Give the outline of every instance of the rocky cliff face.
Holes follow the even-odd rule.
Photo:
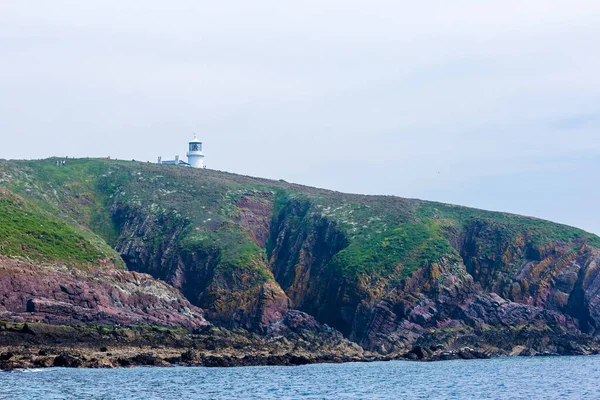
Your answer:
[[[59,265],[43,265],[11,260],[5,257],[0,257],[0,319],[15,322],[39,322],[66,325],[89,324],[120,324],[124,325],[139,324],[181,327],[192,329],[208,325],[201,309],[192,305],[170,286],[145,274],[117,270],[108,265],[93,270],[77,269]]]
[[[456,253],[426,263],[406,279],[398,283],[393,280],[403,266],[399,265],[386,277],[363,276],[355,281],[344,280],[339,272],[327,267],[335,255],[349,244],[345,236],[327,218],[305,219],[307,205],[296,204],[281,212],[274,230],[276,244],[271,255],[274,274],[296,307],[315,316],[321,321],[333,326],[366,348],[384,354],[404,354],[429,331],[488,329],[502,331],[508,328],[534,327],[547,329],[546,341],[551,342],[567,332],[597,335],[597,319],[599,251],[581,242],[550,242],[541,246],[525,233],[513,237],[504,232],[505,227],[482,221],[476,221],[464,227],[462,231],[450,230],[446,233],[448,241],[455,246]],[[537,350],[544,351],[545,345]]]
[[[582,231],[537,219],[393,197],[356,196],[230,174],[153,165],[92,160],[73,160],[69,166],[77,170],[53,169],[42,162],[0,164],[0,181],[5,187],[3,209],[6,215],[14,215],[15,206],[24,217],[35,211],[48,218],[49,230],[9,228],[28,243],[29,249],[0,235],[0,255],[22,257],[46,257],[46,263],[22,263],[4,257],[4,319],[26,319],[57,323],[87,322],[167,324],[190,327],[205,325],[204,317],[216,326],[245,329],[264,335],[290,335],[298,325],[324,336],[332,328],[369,351],[386,357],[435,358],[454,357],[444,352],[466,345],[479,354],[590,353],[600,333],[600,238]],[[40,265],[56,265],[57,254],[49,250],[47,238],[57,229],[65,233],[57,243],[78,257],[69,263],[88,267],[63,270]],[[112,265],[122,261],[130,272],[100,267],[103,260]],[[35,270],[41,271],[33,280],[24,279]]]
[[[328,266],[334,255],[347,246],[349,242],[345,234],[337,228],[334,222],[322,217],[308,213],[311,205],[308,200],[302,201],[291,201],[275,216],[271,231],[270,246],[268,253],[271,268],[275,278],[290,299],[292,306],[308,313],[343,332],[348,333],[345,317],[346,298],[352,289],[352,285],[346,285],[341,276]]]
[[[241,328],[258,330],[283,319],[288,311],[289,300],[267,269],[264,257],[248,257],[242,269],[224,263],[222,253],[227,250],[218,246],[197,244],[185,245],[182,238],[190,229],[189,222],[179,218],[160,216],[142,209],[129,208],[116,204],[111,208],[112,216],[119,230],[120,234],[115,247],[127,265],[129,269],[148,273],[169,283],[180,290],[192,303],[205,308],[210,320],[222,326],[233,328]],[[271,204],[245,197],[238,202],[239,214],[235,220],[236,228],[244,231],[258,245],[265,246],[268,235],[271,216]]]
[[[533,243],[531,239],[521,234],[509,240],[489,240],[502,235],[498,228],[481,223],[476,223],[467,230],[460,252],[465,262],[468,272],[484,291],[491,292],[511,301],[557,312],[573,318],[581,332],[597,335],[599,325],[597,304],[599,291],[598,272],[599,250],[582,243],[567,243],[559,241],[541,244]],[[493,252],[487,251],[480,243],[496,243]]]

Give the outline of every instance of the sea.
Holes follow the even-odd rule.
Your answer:
[[[219,368],[193,367],[148,367],[109,369],[76,369],[56,368],[0,372],[0,399],[199,399],[468,399],[600,399],[600,356],[566,357],[498,358],[483,360],[464,360],[433,362],[394,361],[365,363],[327,364],[281,367],[276,366]]]

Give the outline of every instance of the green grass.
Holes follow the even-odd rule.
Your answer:
[[[450,221],[458,230],[466,228],[475,221],[483,221],[492,225],[507,240],[514,240],[518,235],[523,235],[527,241],[536,246],[542,246],[554,241],[560,241],[566,243],[579,244],[584,242],[596,247],[600,247],[600,237],[573,227],[535,218],[505,213],[487,211],[459,206],[430,202],[423,202],[417,214],[422,220],[437,219],[444,219]]]
[[[354,241],[345,249],[336,254],[332,261],[333,266],[339,270],[346,276],[355,278],[364,274],[382,276],[388,276],[400,268],[400,272],[394,279],[403,280],[416,270],[428,263],[438,262],[442,257],[451,258],[456,258],[455,251],[441,232],[440,224],[432,221],[426,224],[410,223],[402,225],[383,233],[375,234],[365,240]]]
[[[0,192],[0,253],[4,255],[26,257],[35,260],[68,262],[69,263],[90,263],[106,256],[93,245],[82,235],[77,232],[70,226],[59,219],[27,204],[19,198]]]

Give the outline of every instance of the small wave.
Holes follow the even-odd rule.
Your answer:
[[[51,369],[47,368],[18,368],[11,371],[7,371],[7,372],[20,373],[35,373],[48,371]]]

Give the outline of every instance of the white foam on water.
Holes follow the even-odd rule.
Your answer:
[[[7,372],[20,373],[32,373],[45,372],[51,370],[50,368],[18,368],[11,371],[7,371]]]

